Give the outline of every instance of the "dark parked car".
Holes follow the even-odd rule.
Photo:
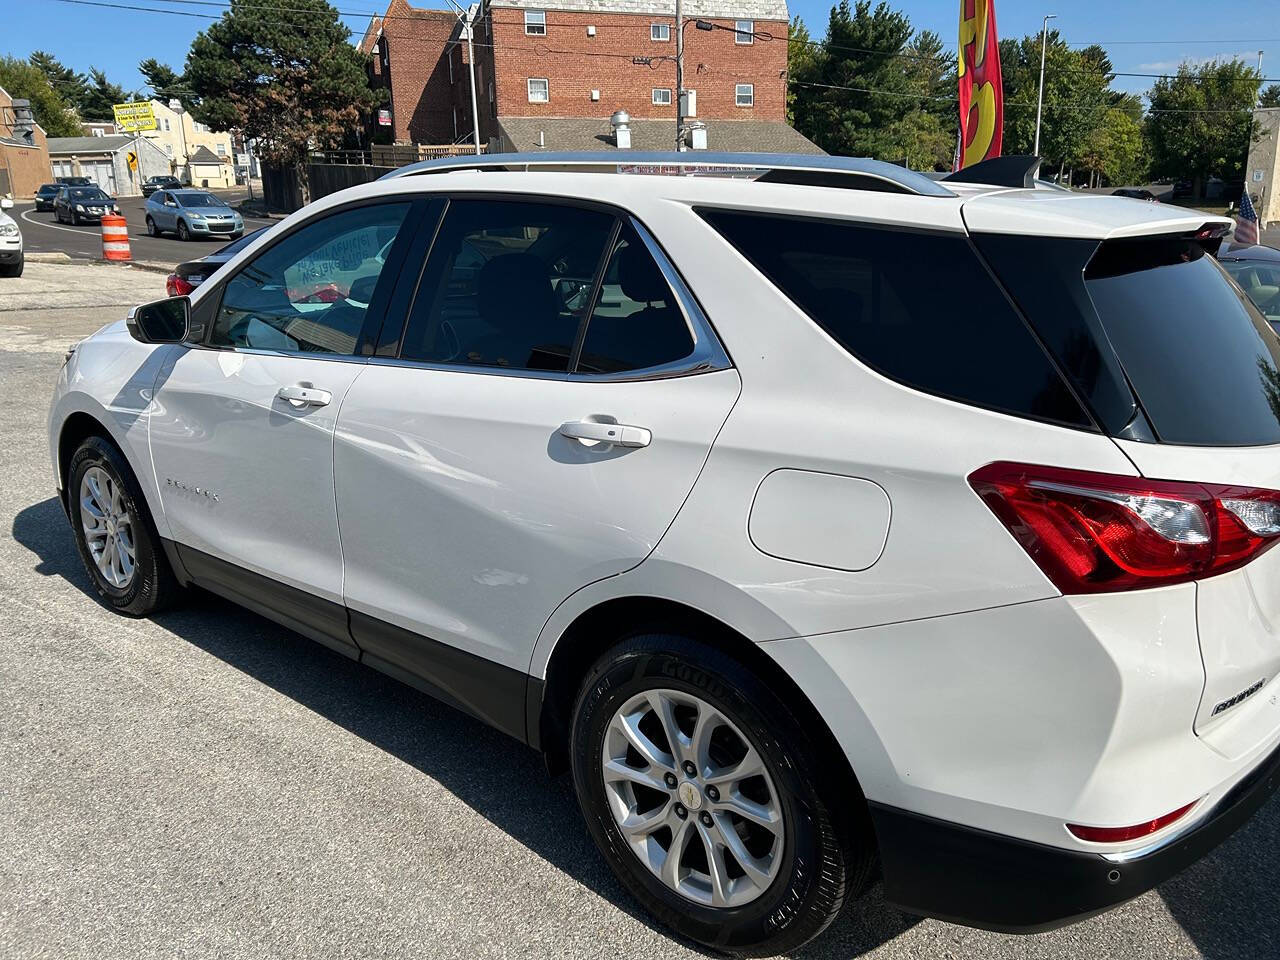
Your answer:
[[[254,241],[266,228],[259,228],[226,245],[209,255],[178,264],[174,271],[167,277],[166,286],[168,296],[180,296],[189,294],[242,249]]]
[[[1273,327],[1280,334],[1280,250],[1260,245],[1248,245],[1224,244],[1218,255],[1218,260]]]
[[[63,185],[56,194],[53,203],[56,221],[77,224],[84,222],[99,222],[104,215],[119,212],[115,200],[97,186],[71,186]]]
[[[179,179],[171,175],[160,175],[147,178],[143,183],[141,189],[144,197],[150,197],[157,189],[180,189],[182,185]]]
[[[1121,188],[1113,191],[1113,196],[1120,196],[1152,202],[1159,202],[1157,197],[1149,190],[1140,188]]]
[[[36,212],[51,211],[54,209],[53,202],[59,188],[59,184],[55,183],[48,183],[40,186],[34,197],[35,204],[34,208]]]
[[[84,186],[93,185],[93,181],[89,178],[84,176],[65,176],[55,178],[57,183],[61,185],[78,186]]]

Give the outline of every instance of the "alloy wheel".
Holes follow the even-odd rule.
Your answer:
[[[634,854],[668,888],[687,899],[705,906],[727,908],[744,906],[763,894],[776,878],[782,863],[784,820],[776,788],[758,752],[731,720],[710,704],[694,695],[670,689],[651,689],[630,698],[612,717],[604,738],[601,761],[606,796],[615,823]]]
[[[80,517],[86,545],[97,570],[105,582],[117,590],[127,589],[135,576],[136,562],[134,520],[123,502],[124,492],[119,483],[105,470],[98,466],[91,466],[83,475],[80,486]]]

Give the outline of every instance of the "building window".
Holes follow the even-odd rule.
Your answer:
[[[735,43],[741,45],[749,45],[754,43],[754,21],[750,20],[737,20],[735,23]]]
[[[528,97],[528,101],[532,103],[545,103],[549,102],[549,81],[545,78],[531,78],[527,80]]]
[[[670,40],[670,25],[665,23],[653,23],[651,26],[651,41],[666,42]]]
[[[98,128],[94,127],[96,128],[92,128],[92,135],[96,137],[104,137],[104,132],[102,128]]]
[[[225,156],[226,152],[225,144],[220,143],[216,145],[216,150],[217,154],[221,156]]]
[[[169,132],[171,129],[170,124],[170,120],[164,117],[163,122],[165,132]]]
[[[546,35],[547,31],[546,24],[546,16],[545,11],[537,10],[526,10],[524,14],[525,32],[528,35]]]
[[[737,84],[735,88],[735,104],[739,107],[753,107],[754,103],[754,97],[753,84]]]
[[[655,105],[670,105],[672,102],[672,90],[669,88],[652,88],[652,103]]]

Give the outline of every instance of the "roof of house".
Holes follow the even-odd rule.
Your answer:
[[[632,14],[674,16],[675,0],[488,0],[487,6],[496,8],[545,9],[592,13],[627,13]],[[786,0],[685,0],[683,14],[686,18],[747,19],[779,21],[790,21]]]
[[[49,154],[82,153],[104,153],[113,152],[140,138],[133,135],[118,135],[47,138]]]
[[[216,154],[207,147],[203,145],[199,145],[189,156],[189,162],[199,164],[221,164],[226,158],[222,157]]]
[[[570,118],[504,117],[498,121],[510,149],[523,152],[541,149],[559,151],[617,151],[613,130],[607,118]],[[824,154],[823,150],[784,122],[771,121],[710,119],[702,121],[707,127],[708,149],[719,152],[746,152]],[[632,119],[630,123],[632,151],[659,151],[672,149],[674,144],[675,119]]]

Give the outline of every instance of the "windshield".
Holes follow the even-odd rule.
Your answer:
[[[1255,307],[1226,277],[1217,262],[1195,241],[1174,236],[1106,242],[1099,247],[1084,273],[1087,290],[1112,346],[1160,441],[1177,444],[1237,446],[1280,443],[1280,340]]]
[[[95,187],[83,187],[79,188],[74,188],[70,190],[71,197],[76,200],[109,200],[110,198],[107,194],[100,189]]]
[[[1268,321],[1274,325],[1280,323],[1280,261],[1242,260],[1244,261],[1223,261],[1222,266],[1232,277]]]
[[[175,195],[181,205],[185,207],[221,207],[226,205],[210,194],[204,193],[184,193]]]
[[[39,188],[38,193],[42,195],[53,193],[56,193],[58,189],[58,185],[54,184],[44,184]]]

